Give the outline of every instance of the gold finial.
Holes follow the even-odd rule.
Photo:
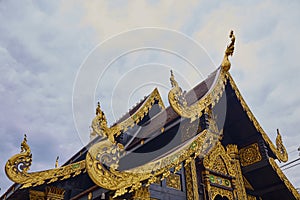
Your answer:
[[[97,115],[101,114],[102,110],[101,112],[100,102],[99,101],[96,109],[96,115]]]
[[[288,155],[285,147],[284,147],[281,135],[279,131],[279,129],[277,129],[277,133],[276,142],[277,151],[279,154],[279,160],[284,161],[282,162],[286,162],[288,159]]]
[[[178,87],[178,85],[177,81],[176,81],[172,70],[170,70],[171,74],[170,80],[172,88],[173,87]]]
[[[279,129],[277,129],[276,145],[278,149],[279,148],[282,146],[282,139],[281,135],[279,131]]]
[[[55,163],[55,168],[59,168],[58,167],[59,163],[58,165],[59,156],[57,156]]]
[[[232,56],[234,51],[235,37],[233,30],[231,30],[229,37],[231,39],[231,43],[227,46],[223,60],[221,65],[222,67],[225,71],[229,71],[231,64],[228,58],[230,56]]]
[[[27,142],[27,136],[28,135],[24,134],[24,142]]]

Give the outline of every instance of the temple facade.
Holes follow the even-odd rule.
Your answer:
[[[32,156],[29,145],[31,140],[25,136],[21,146],[21,152],[11,157],[6,163],[5,170],[8,177],[15,182],[0,199],[1,200],[58,200],[96,200],[100,199],[131,200],[278,200],[300,200],[300,195],[281,170],[275,160],[285,162],[289,159],[278,129],[275,145],[264,131],[247,105],[229,72],[230,64],[228,57],[233,54],[235,39],[232,31],[230,37],[231,41],[226,50],[222,64],[203,81],[187,92],[183,92],[172,71],[170,76],[171,88],[168,95],[169,106],[165,107],[159,92],[156,88],[113,125],[109,127],[104,113],[98,103],[96,110],[96,115],[92,122],[91,141],[63,165],[50,170],[35,172],[29,172]]]

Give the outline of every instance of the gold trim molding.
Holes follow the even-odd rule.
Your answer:
[[[159,106],[163,109],[165,109],[162,99],[157,88],[155,88],[145,101],[134,114],[121,122],[109,128],[107,125],[107,122],[104,113],[101,111],[99,103],[96,112],[96,116],[93,120],[91,126],[93,131],[92,131],[91,135],[99,135],[103,137],[107,137],[111,142],[115,144],[115,137],[120,135],[121,133],[122,132],[127,131],[129,127],[133,127],[134,125],[139,123],[148,113],[151,108],[156,101],[157,101]]]
[[[189,118],[192,122],[201,117],[206,108],[209,108],[209,106],[214,107],[214,106],[219,100],[220,99],[225,88],[225,85],[227,81],[227,74],[224,70],[219,70],[218,73],[215,78],[216,80],[215,85],[212,86],[213,89],[209,92],[203,97],[199,100],[189,106],[187,101],[185,97],[185,94],[175,79],[174,76],[173,72],[171,70],[171,75],[170,79],[172,88],[169,92],[168,95],[168,99],[169,103],[172,108],[178,115],[182,117]]]
[[[273,158],[269,158],[269,162],[272,167],[286,186],[291,193],[292,191],[292,193],[297,200],[300,200],[300,194],[298,192],[288,179],[284,174]]]
[[[264,140],[270,148],[271,150],[274,154],[280,161],[285,162],[288,160],[288,155],[286,149],[283,144],[279,130],[277,133],[276,144],[276,148],[275,146],[262,128],[252,112],[246,103],[241,94],[234,81],[229,72],[228,71],[228,76],[229,82],[231,85],[243,109],[247,115],[250,120],[253,124],[256,129],[262,136]]]

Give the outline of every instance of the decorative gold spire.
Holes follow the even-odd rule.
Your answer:
[[[179,87],[177,81],[176,81],[172,70],[170,70],[171,74],[170,78],[171,86],[174,87]]]
[[[288,159],[288,155],[286,149],[283,144],[281,135],[279,131],[279,129],[277,129],[277,134],[276,141],[277,153],[278,151],[280,158],[278,158],[282,161],[286,162]]]
[[[231,30],[229,37],[231,39],[231,43],[227,46],[223,60],[221,65],[222,67],[225,71],[229,71],[229,70],[231,66],[231,64],[228,58],[228,57],[233,55],[234,50],[235,38],[234,32]]]
[[[100,105],[100,103],[99,101],[96,109],[96,115],[100,115],[98,114],[102,113]]]
[[[58,168],[59,164],[58,165],[59,156],[57,156],[55,163],[55,168]]]

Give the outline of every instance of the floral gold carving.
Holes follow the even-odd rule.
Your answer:
[[[227,174],[227,170],[224,162],[222,158],[220,157],[222,156],[218,156],[215,161],[214,165],[213,165],[211,170],[215,171],[216,172],[222,173],[223,174]]]
[[[246,166],[251,165],[262,160],[262,157],[260,152],[259,147],[257,143],[254,143],[250,145],[240,149],[239,151],[241,166],[245,167]]]
[[[210,191],[210,199],[215,199],[216,196],[219,195],[222,197],[226,197],[231,200],[235,199],[234,198],[233,192],[231,190],[227,190],[217,187],[211,186]]]
[[[220,142],[217,142],[217,143],[210,153],[210,154],[204,157],[203,163],[205,168],[222,174],[227,174],[233,177],[235,176],[234,168],[232,166],[231,162],[231,158],[226,152],[224,148]]]
[[[150,200],[150,194],[149,187],[144,187],[144,186],[134,191],[134,192],[132,200]]]
[[[171,175],[167,177],[166,180],[166,185],[171,188],[178,189],[176,190],[181,190],[181,176],[177,174],[169,174]]]
[[[229,154],[232,160],[231,159],[232,166],[235,172],[235,182],[237,197],[238,195],[239,199],[247,199],[247,196],[244,184],[243,174],[242,173],[239,158],[239,152],[237,146],[238,145],[230,144],[226,146],[227,152],[227,154]]]
[[[196,170],[192,165],[196,166],[195,165],[195,161],[194,160],[189,163],[190,164],[185,165],[185,176],[187,200],[197,200],[199,199],[198,188],[197,177]]]

